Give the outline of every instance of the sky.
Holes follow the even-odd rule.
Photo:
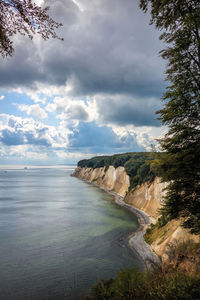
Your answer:
[[[159,39],[159,33],[153,26],[149,26],[150,16],[139,9],[139,0],[38,0],[38,4],[50,6],[49,14],[55,20],[64,24],[56,33],[65,40],[51,39],[45,41],[37,35],[33,40],[17,34],[14,39],[15,54],[9,58],[0,58],[0,164],[60,164],[75,163],[81,159],[88,158],[98,155],[138,151],[150,151],[152,144],[157,144],[155,139],[162,136],[166,129],[161,124],[155,112],[164,106],[160,99],[165,89],[164,77],[165,63],[159,55],[159,51],[165,47]]]

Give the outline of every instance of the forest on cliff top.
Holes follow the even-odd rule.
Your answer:
[[[162,153],[146,152],[131,152],[122,154],[117,154],[110,156],[97,156],[90,159],[85,159],[78,162],[78,166],[80,167],[97,168],[106,167],[106,171],[110,165],[116,168],[121,166],[125,168],[127,173],[130,178],[130,189],[131,189],[141,184],[146,181],[152,182],[154,180],[155,176],[159,176],[159,168],[157,168],[155,163],[157,158],[163,155]]]

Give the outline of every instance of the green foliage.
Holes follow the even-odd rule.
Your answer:
[[[131,189],[141,184],[146,181],[152,182],[157,175],[160,169],[155,167],[155,165],[152,166],[152,162],[154,162],[156,158],[162,156],[162,153],[152,153],[144,152],[136,153],[131,153],[118,154],[111,156],[99,156],[86,160],[82,160],[78,162],[78,166],[82,167],[97,168],[105,167],[106,172],[110,164],[116,168],[120,166],[125,167],[126,171],[130,178],[130,189]]]
[[[155,174],[152,170],[151,172],[150,164],[153,157],[147,156],[143,156],[145,155],[140,156],[136,154],[128,161],[126,163],[124,166],[126,169],[126,171],[130,178],[130,189],[139,185],[146,181],[151,181],[155,178]]]
[[[150,224],[152,225],[147,229],[145,234],[144,235],[144,239],[147,243],[151,245],[152,244],[154,240],[153,235],[153,233],[155,229],[156,228],[154,224]]]
[[[160,295],[164,294],[163,300],[164,299],[178,299],[187,300],[200,299],[200,277],[192,276],[188,274],[182,273],[178,273],[167,277],[165,282],[163,282],[162,286],[157,289],[154,294],[159,290],[160,290]]]
[[[200,299],[200,274],[189,274],[181,271],[177,272],[178,271],[165,272],[162,268],[158,269],[154,271],[142,272],[135,269],[122,270],[118,274],[116,280],[103,280],[98,283],[93,287],[90,295],[85,299],[90,300],[136,300],[157,300],[161,299],[166,300],[187,300]]]
[[[99,168],[102,167],[106,166],[108,169],[109,165],[113,165],[116,168],[120,166],[124,166],[125,163],[132,157],[133,153],[126,153],[124,154],[118,154],[110,156],[97,156],[90,159],[85,159],[78,162],[78,166],[83,167]]]
[[[159,264],[154,264],[152,269],[143,272],[133,268],[132,269],[122,270],[118,273],[116,279],[102,280],[92,287],[90,295],[85,299],[90,300],[134,300],[161,300],[159,299],[168,300],[196,300],[200,299],[200,257],[199,259],[200,244],[194,243],[193,240],[178,244],[170,244],[169,246],[168,253],[170,260],[165,263]],[[165,221],[161,219],[156,226],[164,226]]]
[[[159,158],[157,162],[157,166],[161,173],[163,180],[170,182],[164,208],[162,213],[172,218],[182,217],[186,220],[183,225],[191,230],[192,233],[200,233],[200,129],[200,0],[186,1],[179,0],[175,1],[171,0],[167,1],[163,0],[140,0],[140,6],[145,12],[149,8],[151,12],[151,23],[154,23],[158,29],[163,31],[160,39],[167,43],[168,47],[161,51],[162,58],[168,60],[167,75],[166,79],[170,84],[162,98],[166,103],[163,109],[158,112],[164,125],[168,125],[169,131],[160,142],[162,149],[166,154]]]
[[[102,280],[93,287],[92,287],[91,291],[91,295],[86,298],[86,299],[90,300],[99,299],[97,300],[118,299],[145,299],[145,295],[147,294],[147,290],[145,284],[147,275],[146,274],[146,273],[141,272],[136,269],[129,269],[125,270],[121,270],[118,274],[116,279],[114,280]]]
[[[151,245],[153,243],[154,239],[158,237],[158,229],[159,229],[165,226],[168,222],[167,218],[163,215],[158,219],[157,223],[153,224],[151,224],[149,228],[147,228],[145,235],[144,233],[144,238],[147,243]]]
[[[160,228],[166,225],[168,221],[166,217],[163,215],[158,219],[157,224],[158,224],[158,228]]]
[[[114,279],[110,278],[112,279],[103,279],[91,288],[91,296],[89,296],[85,299],[94,299],[99,300],[110,299],[114,296],[112,288],[111,289],[113,282],[114,284]]]
[[[182,256],[186,257],[187,255],[187,257],[191,255],[191,253],[193,253],[198,252],[198,251],[200,248],[200,243],[195,243],[194,241],[190,240],[186,241],[188,242],[183,242],[178,244],[176,248],[176,254],[179,256],[184,257]]]

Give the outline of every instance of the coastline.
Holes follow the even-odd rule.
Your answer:
[[[160,264],[160,260],[158,256],[152,250],[150,245],[145,242],[144,237],[143,237],[145,233],[147,228],[149,227],[152,222],[153,224],[155,220],[142,211],[124,202],[124,198],[120,195],[117,193],[106,188],[100,186],[92,182],[90,182],[84,179],[74,176],[75,177],[84,181],[87,183],[99,188],[112,195],[114,198],[115,203],[120,206],[124,207],[131,211],[131,212],[137,216],[139,223],[139,227],[137,231],[132,233],[128,238],[128,245],[132,251],[135,251],[142,260],[144,264],[146,269],[148,269],[152,268],[155,264]]]
[[[160,264],[160,260],[158,256],[152,250],[150,245],[145,242],[144,237],[146,230],[150,225],[151,223],[155,221],[154,219],[142,211],[124,202],[124,201],[123,197],[117,194],[114,194],[115,198],[115,203],[121,206],[126,208],[136,215],[138,218],[139,223],[139,227],[137,231],[133,233],[129,236],[129,245],[131,249],[135,250],[140,257],[143,261],[145,265],[146,269],[148,269],[152,267],[156,264]]]

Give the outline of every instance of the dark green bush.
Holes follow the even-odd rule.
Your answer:
[[[158,268],[153,271],[142,272],[135,269],[122,270],[118,274],[116,279],[102,280],[98,283],[92,288],[91,293],[86,299],[91,300],[138,300],[196,300],[200,299],[200,274],[190,274],[185,272],[177,271],[171,271],[167,272],[162,268]]]
[[[161,216],[158,220],[158,224],[157,222],[158,226],[157,224],[158,228],[160,228],[166,225],[168,221],[167,217],[165,215],[161,215]]]

